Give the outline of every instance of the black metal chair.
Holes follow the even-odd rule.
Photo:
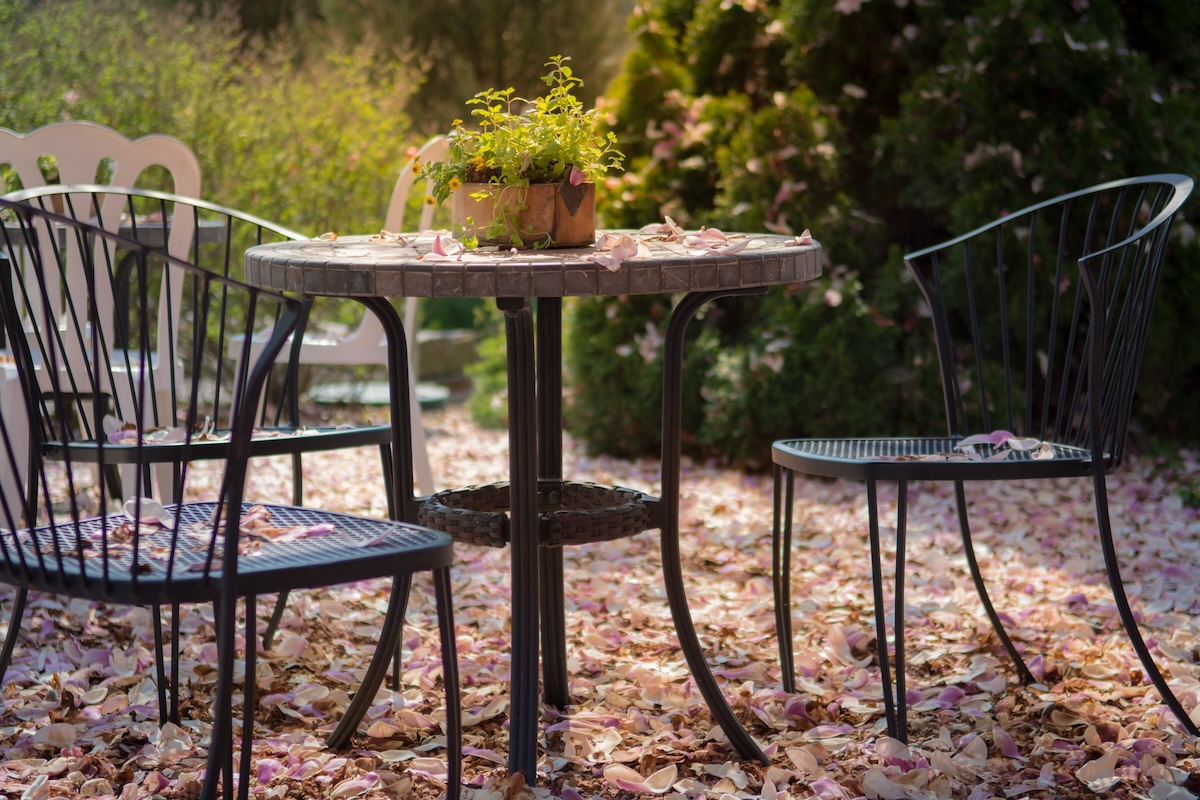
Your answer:
[[[224,276],[241,276],[241,255],[248,246],[276,241],[307,239],[302,234],[243,212],[180,195],[110,186],[51,186],[9,194],[11,200],[62,211],[68,217],[93,221],[100,227],[187,260]],[[292,462],[292,505],[304,505],[303,454],[375,445],[380,449],[390,519],[395,517],[391,499],[391,425],[335,426],[306,423],[299,401],[300,337],[293,337],[268,376],[258,422],[258,433],[252,443],[252,457],[289,455]],[[142,308],[158,317],[150,347],[154,354],[150,376],[156,402],[144,411],[157,421],[169,419],[178,400],[170,365],[176,360],[177,330],[181,287],[171,282],[139,288],[130,253],[122,253],[112,289],[102,291],[102,307],[113,307],[110,357],[121,361],[127,342],[123,326],[130,325],[130,312]],[[159,500],[174,499],[172,469],[178,475],[179,464],[162,463],[157,470]],[[267,648],[283,614],[286,594],[280,597],[262,641]],[[234,352],[242,345],[237,334],[219,331],[213,343]],[[84,417],[80,437],[93,439],[103,435],[102,428]],[[251,341],[256,354],[269,339],[269,320]],[[110,467],[108,476],[114,496],[121,495],[119,471]],[[145,306],[130,302],[142,288],[147,290]],[[79,255],[67,247],[62,254],[64,261],[78,260]],[[36,482],[27,483],[31,502],[36,503]],[[305,328],[309,306],[306,302],[299,329]],[[220,454],[214,448],[208,456]]]
[[[244,499],[247,461],[258,452],[258,406],[269,372],[305,312],[300,301],[250,287],[230,277],[82,220],[84,213],[61,215],[40,207],[26,201],[0,200],[0,316],[21,383],[21,402],[0,407],[0,468],[15,470],[24,458],[40,497],[0,498],[0,581],[16,587],[19,607],[30,589],[107,602],[155,606],[213,602],[219,655],[212,738],[203,797],[233,797],[233,698],[237,601],[245,597],[247,610],[246,676],[255,675],[254,599],[259,594],[391,576],[391,603],[380,632],[382,654],[396,649],[413,572],[433,572],[446,688],[450,797],[458,796],[460,771],[460,714],[449,574],[453,543],[447,535],[413,525],[288,506],[255,506]],[[185,500],[193,463],[210,459],[225,460],[218,498],[161,505],[150,499],[151,470],[159,464],[171,465],[174,497]],[[170,314],[175,347],[167,370],[172,405],[162,413],[151,344],[160,335],[163,316]],[[352,733],[385,677],[387,658],[376,654],[339,730]],[[239,796],[248,796],[254,704],[253,680],[245,684]],[[113,315],[117,304],[107,303],[126,273],[133,275],[131,312]],[[179,303],[169,312],[154,308],[152,296],[168,282],[178,288]],[[19,612],[4,637],[3,664],[7,665],[17,641]],[[101,419],[122,419],[123,429],[96,436]],[[122,494],[114,496],[110,477],[112,468],[124,469]],[[16,448],[17,434],[32,432],[34,447]],[[160,644],[159,704],[167,704]],[[68,203],[85,204],[95,199],[87,192],[67,195]],[[178,691],[178,652],[171,661],[172,691]],[[226,344],[232,335],[242,343],[235,353]],[[263,329],[271,332],[266,342],[254,339]]]
[[[1194,737],[1198,731],[1151,658],[1125,594],[1108,511],[1105,476],[1121,465],[1136,381],[1154,299],[1174,217],[1194,186],[1192,179],[1179,175],[1155,175],[1103,184],[1030,206],[954,239],[905,256],[905,262],[924,295],[933,324],[948,422],[947,436],[903,439],[787,439],[773,443],[774,489],[773,572],[777,628],[785,689],[795,692],[790,601],[790,559],[794,473],[866,481],[877,647],[889,736],[907,740],[904,667],[904,592],[906,489],[908,481],[953,481],[963,544],[970,573],[991,624],[1023,681],[1034,681],[989,599],[972,546],[964,482],[1081,477],[1093,480],[1103,559],[1121,619],[1149,678],[1183,728]],[[895,697],[889,667],[876,487],[879,481],[898,482],[894,607]],[[1005,431],[978,445],[970,434],[992,434],[996,428]]]

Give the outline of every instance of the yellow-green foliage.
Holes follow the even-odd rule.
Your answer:
[[[173,134],[193,148],[202,162],[205,199],[247,210],[305,232],[377,232],[407,147],[414,143],[404,105],[416,80],[403,67],[383,64],[366,44],[302,58],[281,35],[271,44],[244,42],[235,22],[229,15],[189,18],[180,12],[130,0],[54,0],[37,3],[0,0],[0,126],[23,132],[60,120],[79,119],[103,123],[131,137],[152,133]]]

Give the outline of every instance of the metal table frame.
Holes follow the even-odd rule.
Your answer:
[[[567,677],[562,548],[542,546],[539,537],[538,485],[562,480],[562,296],[536,296],[536,325],[530,296],[505,296],[497,291],[496,302],[504,316],[508,357],[512,639],[508,769],[535,777],[538,757],[539,707],[537,693],[540,656],[544,702],[561,708],[570,704]],[[716,298],[766,293],[768,285],[810,279],[819,274],[819,245],[811,247],[803,269],[794,266],[790,278],[761,279],[753,283],[686,293],[671,313],[664,346],[662,426],[661,498],[647,498],[651,528],[660,528],[664,583],[677,635],[693,678],[712,715],[742,757],[770,764],[760,746],[738,721],[709,668],[688,608],[679,543],[679,512],[684,338],[689,324],[702,306]],[[313,294],[332,294],[355,297],[381,319],[388,342],[392,422],[401,428],[394,437],[388,491],[393,494],[400,520],[415,521],[425,498],[413,495],[407,351],[404,330],[397,312],[382,292],[353,291],[354,275],[338,277],[348,288],[342,291],[312,291],[313,266],[284,257],[274,259],[269,245],[247,251],[247,277],[254,283]],[[382,685],[391,653],[379,648],[354,702],[370,703],[375,693],[366,687]],[[355,726],[342,723],[327,741],[331,748],[347,745]],[[426,284],[427,296],[437,294],[437,267]],[[343,721],[359,718],[353,706]],[[329,265],[320,267],[324,281]]]

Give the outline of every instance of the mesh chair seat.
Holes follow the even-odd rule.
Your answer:
[[[10,560],[0,563],[0,582],[43,591],[59,591],[64,581],[78,588],[74,593],[108,602],[145,603],[159,591],[168,602],[213,602],[219,594],[220,552],[210,562],[208,550],[217,503],[197,502],[165,508],[178,521],[180,546],[171,527],[146,522],[136,527],[124,513],[88,519],[75,526],[46,525],[16,534],[0,530],[0,539],[10,546]],[[245,531],[239,551],[237,578],[260,593],[319,586],[451,566],[453,541],[447,534],[414,525],[299,507],[242,503],[242,518],[250,514],[262,521],[258,527]],[[47,557],[58,552],[63,555],[61,565],[53,565]],[[137,532],[135,569],[134,528]],[[103,550],[106,558],[93,557]]]
[[[1053,458],[1039,457],[1036,450],[1016,450],[984,444],[972,446],[973,456],[957,448],[963,437],[918,437],[910,438],[785,439],[773,443],[772,452],[774,462],[786,468],[811,475],[859,480],[984,480],[1032,478],[1072,477],[1092,474],[1092,453],[1084,448],[1048,442]]]

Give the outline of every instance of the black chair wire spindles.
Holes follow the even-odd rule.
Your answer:
[[[0,407],[0,469],[28,471],[28,496],[0,495],[0,580],[18,590],[0,662],[0,676],[15,648],[27,591],[44,591],[103,602],[152,606],[211,603],[215,606],[218,670],[208,768],[201,797],[234,797],[233,704],[236,624],[239,598],[246,602],[244,716],[237,796],[249,796],[254,704],[256,594],[392,577],[393,603],[380,632],[384,653],[397,647],[411,576],[420,570],[433,572],[447,697],[449,797],[457,798],[460,784],[460,713],[449,577],[453,544],[449,536],[417,526],[291,506],[253,504],[245,498],[247,460],[265,449],[289,453],[282,436],[265,448],[255,434],[271,368],[305,314],[300,301],[246,285],[222,270],[203,266],[205,247],[245,248],[230,228],[216,242],[201,243],[201,221],[190,227],[193,247],[180,256],[109,229],[104,216],[128,211],[131,220],[154,221],[155,205],[172,225],[211,207],[154,193],[73,187],[63,193],[64,214],[53,213],[37,194],[0,200],[0,318],[21,385],[21,403]],[[193,463],[209,459],[224,460],[219,488],[197,502],[188,493]],[[374,662],[348,711],[343,727],[353,730],[385,677]],[[165,676],[159,652],[159,713],[166,718]],[[176,651],[172,660],[172,694],[179,692]],[[154,501],[156,487],[172,495],[161,507]],[[151,475],[165,464],[171,477],[164,483]],[[131,287],[127,303],[115,301],[123,284]],[[168,364],[157,363],[153,354],[169,351]],[[27,431],[33,444],[15,445]]]
[[[242,274],[242,254],[251,245],[309,238],[283,226],[240,211],[193,198],[159,192],[107,186],[56,186],[15,193],[9,197],[45,208],[56,207],[69,216],[96,214],[95,224],[225,276],[238,277]],[[391,447],[393,433],[391,424],[331,425],[307,418],[302,409],[299,358],[303,336],[295,336],[288,342],[267,378],[252,446],[252,457],[283,455],[290,457],[292,469],[291,505],[304,506],[303,454],[369,446],[379,447],[390,519],[397,519],[392,500]],[[149,312],[159,315],[151,348],[156,355],[151,377],[158,401],[150,413],[165,419],[172,403],[170,377],[160,362],[171,359],[178,337],[175,327],[181,288],[168,282],[148,288]],[[114,331],[109,344],[118,360],[128,342],[125,330],[131,312],[136,312],[139,287],[131,255],[121,252],[109,301],[114,307]],[[211,339],[211,348],[235,353],[242,344],[238,334],[218,328]],[[286,592],[280,596],[261,641],[268,648],[285,610]],[[171,465],[165,462],[156,471],[162,496],[171,499]],[[260,352],[270,325],[253,335],[253,352]],[[109,470],[114,496],[121,494],[119,471]],[[306,330],[310,304],[305,303],[297,330]],[[64,197],[82,198],[81,191],[89,194],[87,202],[63,203]],[[219,446],[197,455],[201,458],[219,457]]]
[[[1108,508],[1105,477],[1121,465],[1139,366],[1174,217],[1194,187],[1192,179],[1179,175],[1156,175],[1107,183],[1032,205],[951,240],[905,256],[905,263],[924,295],[933,324],[948,423],[947,436],[909,439],[787,439],[774,442],[774,505],[773,572],[778,634],[785,689],[795,692],[790,601],[790,561],[794,473],[866,481],[876,632],[888,734],[907,740],[904,634],[904,572],[908,481],[954,481],[960,529],[969,571],[995,633],[1023,681],[1034,681],[990,599],[972,545],[965,482],[1078,477],[1093,480],[1100,540],[1106,571],[1125,630],[1149,678],[1182,727],[1194,737],[1199,732],[1149,654],[1123,586]],[[890,673],[876,486],[879,481],[898,482],[894,610],[894,686]],[[961,445],[967,436],[1007,431],[1029,443]]]

